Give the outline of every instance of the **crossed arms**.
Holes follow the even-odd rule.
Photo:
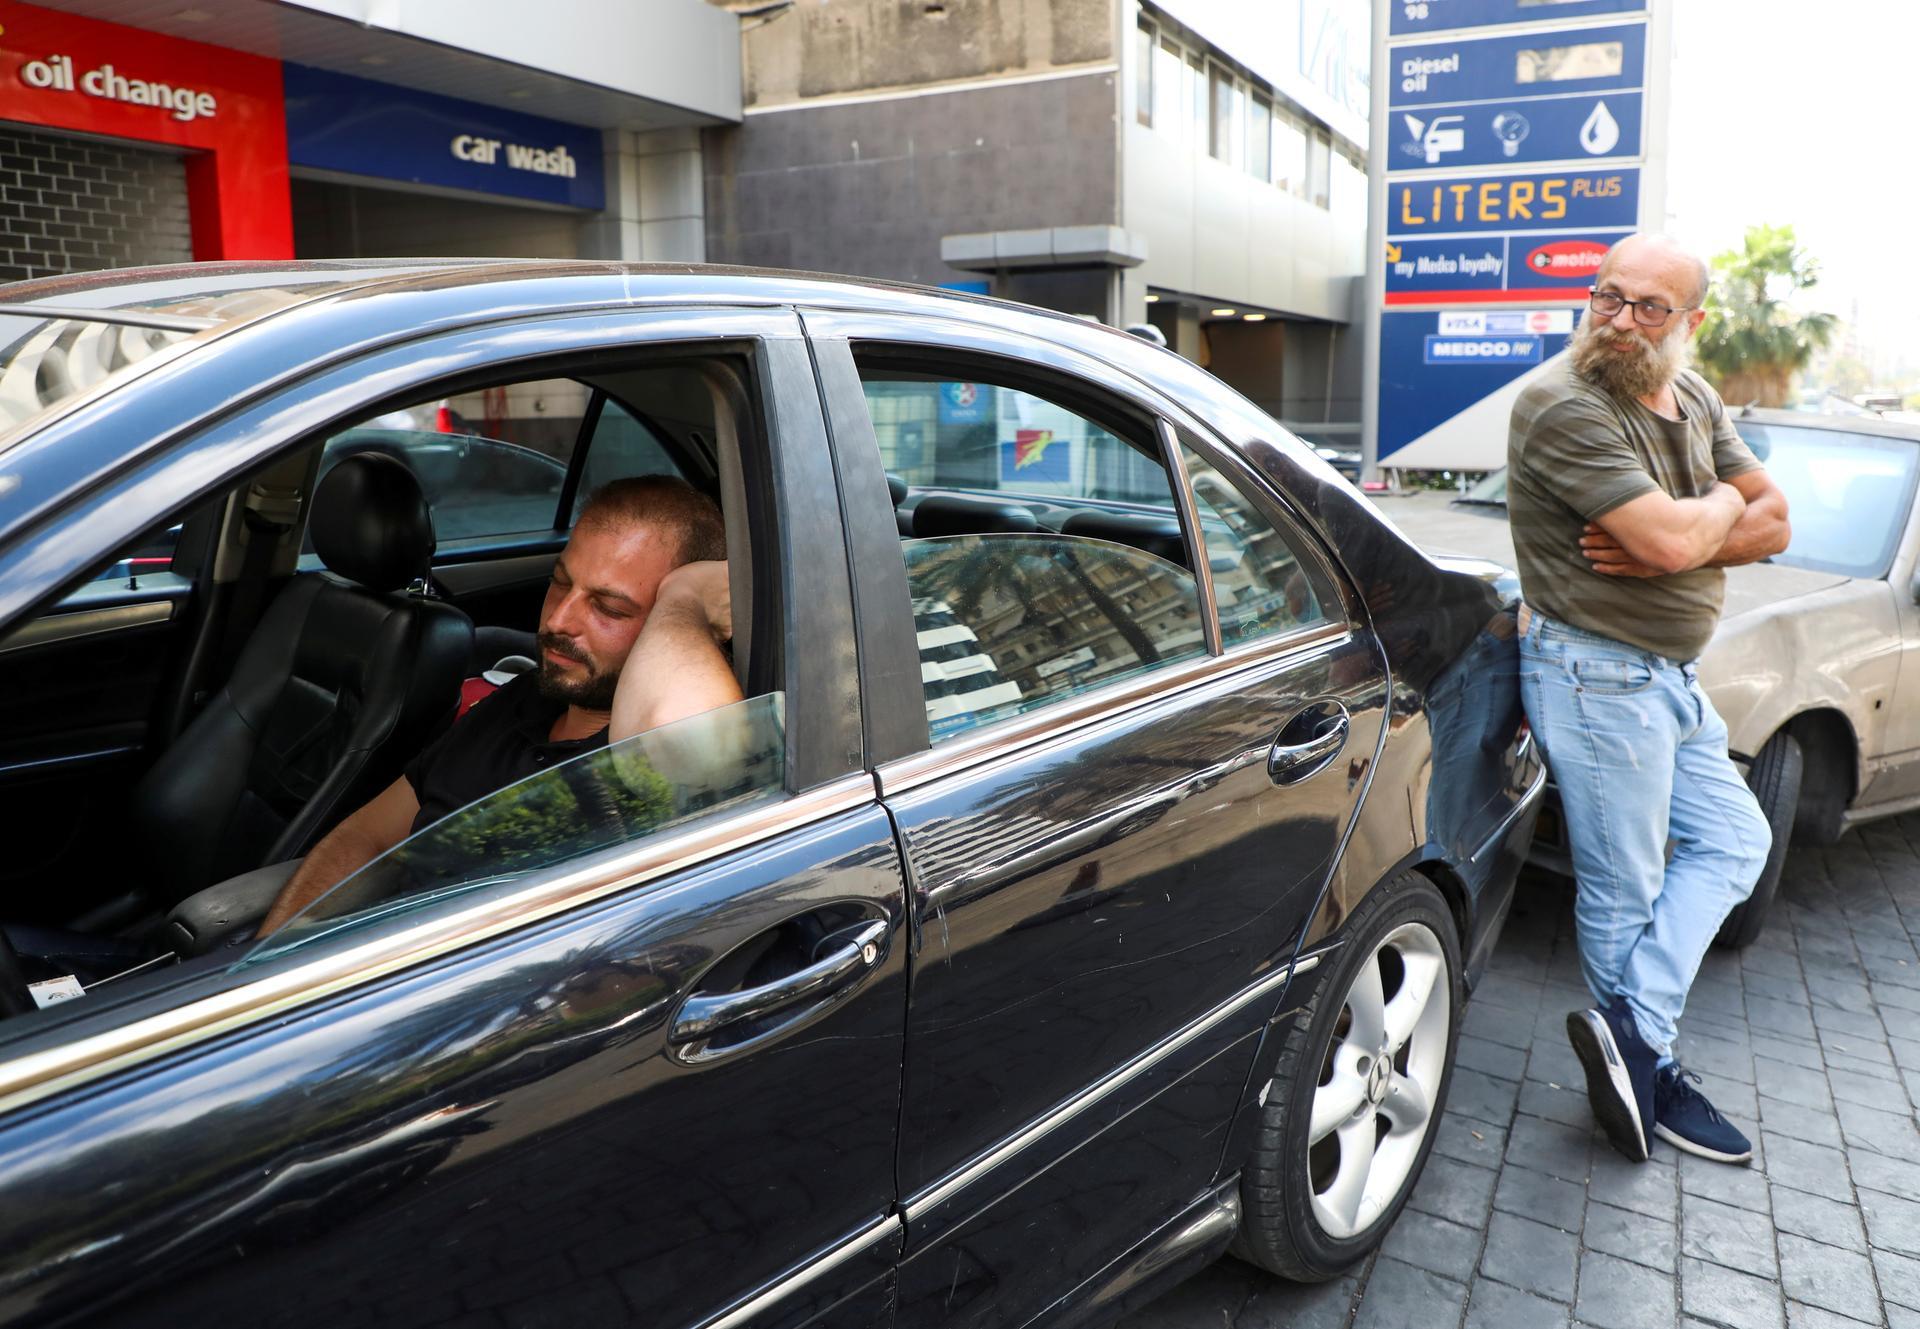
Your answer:
[[[1704,567],[1725,567],[1753,563],[1786,549],[1790,536],[1787,499],[1763,469],[1755,469],[1720,482],[1700,498],[1676,499],[1663,492],[1647,493],[1620,505],[1586,526],[1580,544],[1594,571],[1604,575],[1643,578],[1674,574]]]

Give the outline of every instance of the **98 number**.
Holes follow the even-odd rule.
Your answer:
[[[1404,5],[1405,17],[1410,20],[1423,20],[1429,17],[1429,4],[1422,0],[1415,0]]]

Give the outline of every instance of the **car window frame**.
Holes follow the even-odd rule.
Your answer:
[[[867,556],[855,568],[854,594],[861,635],[862,693],[871,762],[884,797],[965,767],[1093,726],[1280,656],[1309,652],[1360,629],[1356,598],[1342,567],[1267,485],[1249,483],[1254,476],[1189,412],[1106,363],[1059,343],[946,316],[837,310],[806,310],[805,323],[819,367],[851,548]],[[970,361],[1015,362],[1041,394],[1103,426],[1108,418],[1139,418],[1153,430],[1173,490],[1183,536],[1201,591],[1208,650],[1202,656],[1101,685],[1075,697],[957,735],[935,747],[929,739],[907,583],[891,498],[860,379],[856,348],[878,348],[890,360],[918,359],[922,367]],[[1324,623],[1222,649],[1194,500],[1174,443],[1177,432],[1308,557],[1316,559],[1341,598]],[[874,552],[884,543],[892,549],[884,559]]]
[[[853,614],[837,507],[818,500],[834,486],[812,362],[795,314],[762,308],[652,309],[638,320],[631,309],[557,310],[431,332],[320,366],[256,394],[232,411],[182,427],[144,453],[141,462],[39,517],[0,546],[0,603],[14,610],[4,622],[24,623],[56,602],[108,554],[153,525],[137,513],[185,511],[261,467],[315,442],[330,426],[454,377],[625,356],[652,344],[674,343],[697,353],[747,350],[754,374],[748,393],[755,435],[766,443],[746,463],[775,511],[770,586],[755,578],[784,628],[781,683],[789,698],[816,693],[818,706],[788,706],[783,799],[703,820],[532,874],[523,891],[483,909],[432,915],[396,934],[278,958],[246,976],[205,968],[190,960],[155,983],[35,1012],[22,1028],[0,1027],[0,1114],[213,1037],[448,955],[640,885],[693,870],[748,846],[871,803],[877,791],[860,764],[858,680],[852,665]],[[796,567],[808,568],[806,613],[789,612],[787,589]],[[68,538],[46,541],[45,531],[56,523]],[[121,501],[137,489],[147,496],[138,506]],[[183,985],[195,991],[184,1004],[174,997]],[[796,489],[804,501],[790,504],[781,496]]]

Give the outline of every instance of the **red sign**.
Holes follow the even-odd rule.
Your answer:
[[[1608,244],[1586,240],[1572,240],[1550,243],[1536,247],[1526,255],[1525,266],[1529,274],[1536,278],[1590,282],[1609,250]]]
[[[275,60],[4,0],[0,0],[0,119],[184,148],[195,259],[291,258],[292,224],[280,64]]]

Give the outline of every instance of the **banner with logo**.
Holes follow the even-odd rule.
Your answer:
[[[1363,435],[1368,465],[1481,469],[1502,464],[1510,403],[1566,347],[1600,266],[1611,246],[1646,223],[1660,129],[1645,113],[1656,73],[1664,75],[1670,0],[1394,0],[1388,33],[1376,33],[1375,76],[1386,84],[1387,114],[1375,124],[1370,172],[1380,207],[1370,279],[1372,344],[1377,354],[1377,391],[1370,392]]]

